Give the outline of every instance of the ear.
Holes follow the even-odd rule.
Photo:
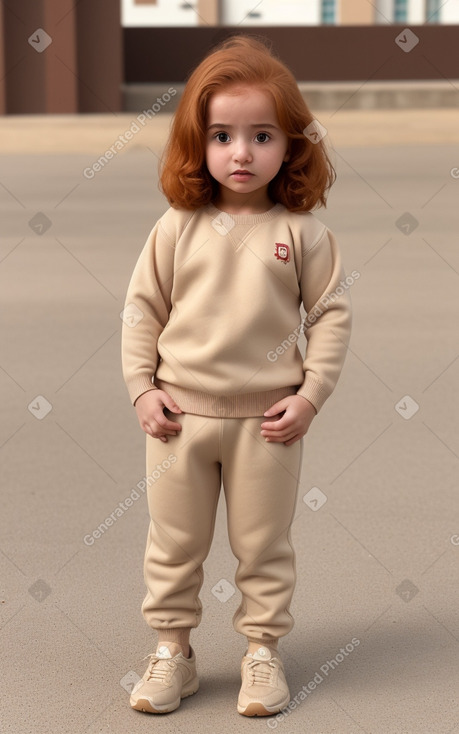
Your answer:
[[[283,159],[283,162],[288,162],[290,159],[290,154],[288,153],[287,152]]]

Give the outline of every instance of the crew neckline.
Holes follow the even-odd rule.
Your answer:
[[[217,208],[214,204],[211,203],[207,205],[208,213],[213,217],[224,215],[231,218],[236,224],[256,224],[270,221],[280,214],[284,207],[281,203],[276,203],[272,208],[265,212],[256,214],[234,214],[226,212]]]

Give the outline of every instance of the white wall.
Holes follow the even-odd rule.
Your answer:
[[[459,24],[459,0],[449,0],[441,7],[440,14],[441,22],[444,23]]]
[[[320,17],[320,0],[267,0],[257,3],[257,0],[223,0],[223,24],[228,25],[241,25],[245,26],[262,25],[313,25],[318,24]],[[260,15],[257,17],[251,17],[251,13]]]
[[[222,25],[256,26],[265,25],[317,25],[320,20],[320,0],[254,0],[222,0]],[[194,9],[185,9],[181,6],[187,4],[182,0],[157,0],[156,5],[135,5],[133,0],[121,0],[122,16],[122,25],[126,27],[145,26],[182,26],[191,27],[199,25],[199,18]],[[189,0],[189,4],[197,9],[197,0]]]
[[[408,5],[408,23],[413,24],[423,24],[425,21],[425,0],[409,0]]]
[[[392,21],[394,10],[394,4],[393,0],[378,0],[374,3],[375,7],[375,24],[388,24],[392,23]]]

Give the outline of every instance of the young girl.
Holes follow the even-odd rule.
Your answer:
[[[241,36],[231,38],[207,56],[190,77],[178,107],[162,164],[161,187],[171,206],[153,228],[134,270],[127,293],[122,336],[123,376],[146,438],[147,478],[155,471],[160,477],[148,486],[148,504],[151,518],[144,565],[147,593],[142,609],[147,624],[159,634],[146,673],[131,692],[132,708],[159,714],[177,709],[182,699],[199,690],[195,651],[190,645],[190,630],[201,624],[202,606],[199,595],[203,582],[203,564],[210,550],[221,483],[224,487],[230,546],[239,563],[234,580],[243,598],[233,618],[234,629],[248,640],[241,664],[242,683],[237,704],[238,713],[248,716],[277,714],[291,699],[277,642],[295,624],[289,610],[296,579],[295,558],[290,535],[300,474],[304,434],[337,383],[345,357],[351,323],[351,306],[335,235],[309,211],[326,203],[326,194],[334,179],[334,171],[314,120],[290,71],[259,41]],[[296,343],[303,330],[308,341],[304,362]],[[299,310],[302,302],[307,316],[302,324]]]

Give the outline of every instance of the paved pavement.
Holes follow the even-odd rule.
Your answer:
[[[246,719],[235,712],[244,640],[232,629],[231,618],[239,603],[239,591],[223,601],[213,589],[223,579],[234,586],[236,563],[228,544],[223,493],[219,504],[214,542],[205,566],[202,624],[192,634],[201,680],[201,690],[171,715],[152,718],[128,708],[128,690],[145,668],[144,656],[153,651],[155,639],[139,613],[144,593],[142,563],[148,520],[145,497],[125,502],[144,475],[144,441],[120,374],[120,314],[129,277],[148,232],[167,205],[157,192],[156,165],[170,119],[157,117],[96,172],[92,165],[133,121],[133,116],[0,120],[0,201],[2,233],[0,257],[2,418],[0,436],[3,483],[0,519],[0,627],[2,678],[0,732],[18,734],[73,734],[167,732],[267,732],[326,734],[456,734],[459,730],[459,595],[456,575],[459,561],[458,436],[458,291],[457,206],[459,186],[458,114],[455,110],[390,112],[343,112],[319,116],[333,140],[338,177],[326,209],[315,212],[339,237],[347,273],[359,271],[351,292],[355,315],[353,336],[341,380],[305,438],[303,471],[292,535],[297,554],[297,585],[292,610],[296,626],[280,643],[292,695],[300,704],[281,719]],[[123,512],[103,533],[96,530],[122,502]]]
[[[144,114],[144,119],[135,113],[124,113],[117,115],[101,115],[9,116],[0,118],[0,153],[73,153],[88,153],[98,157],[114,144],[127,131],[132,132],[132,139],[121,144],[117,157],[126,152],[141,151],[149,147],[159,151],[166,137],[172,117],[167,113],[158,114],[149,120]],[[459,110],[446,108],[434,109],[382,109],[354,110],[336,108],[336,110],[314,110],[314,114],[327,129],[333,146],[358,147],[397,145],[454,144],[459,143]]]

